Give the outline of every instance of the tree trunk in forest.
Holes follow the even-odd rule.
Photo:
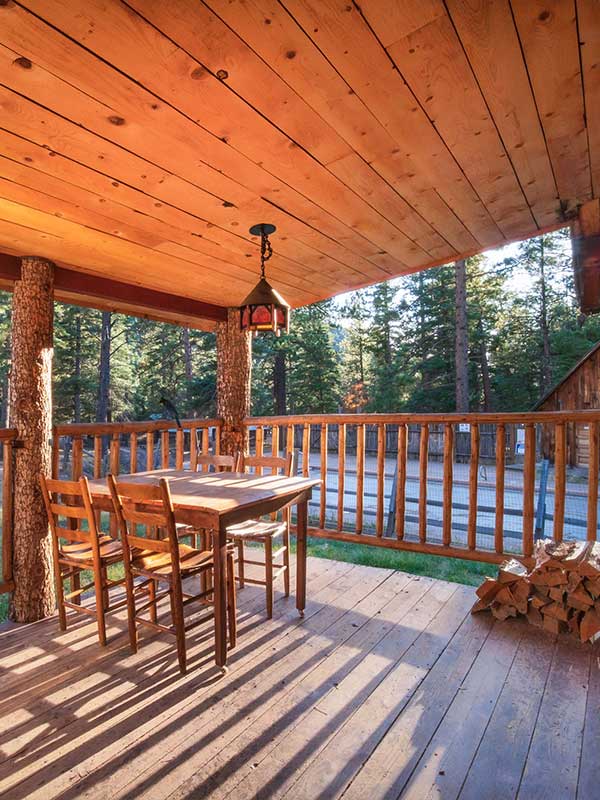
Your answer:
[[[190,383],[193,377],[192,364],[192,349],[189,330],[188,328],[182,328],[182,339],[184,354],[185,377],[187,382]]]
[[[286,397],[287,393],[286,384],[286,362],[285,353],[278,348],[275,352],[273,366],[273,383],[274,409],[276,415],[284,415],[287,413],[286,408]]]
[[[493,410],[490,371],[482,320],[478,320],[478,329],[480,344],[480,361],[483,391],[483,408],[484,412],[489,412]]]
[[[99,371],[99,383],[97,403],[96,418],[96,422],[105,422],[109,421],[110,390],[111,374],[111,354],[112,332],[112,312],[108,311],[102,311],[101,334],[100,358]]]
[[[51,389],[53,346],[53,291],[54,265],[42,258],[26,257],[21,261],[21,278],[14,285],[12,320],[12,367],[10,385],[10,423],[18,429],[23,446],[15,450],[14,494],[13,567],[15,590],[11,600],[10,617],[18,622],[30,622],[49,616],[55,608],[51,543],[46,512],[38,480],[41,472],[49,477],[51,469],[52,406]]]
[[[74,357],[74,396],[73,400],[74,418],[75,423],[81,423],[81,313],[77,313],[76,320],[75,350]]]
[[[551,354],[549,330],[548,315],[548,310],[547,287],[545,269],[545,258],[544,239],[542,235],[540,242],[540,326],[542,341],[542,357],[541,361],[542,383],[542,393],[546,393],[551,387],[552,383]]]
[[[244,419],[250,412],[250,403],[252,351],[250,332],[240,330],[239,308],[228,308],[227,321],[217,323],[216,333],[217,353],[217,415],[223,419],[223,427],[221,433],[221,452],[227,454],[246,451],[247,441],[246,431],[242,423]]]
[[[456,391],[456,411],[460,413],[469,413],[469,383],[468,360],[468,338],[467,315],[466,286],[466,261],[462,259],[455,263],[455,308],[456,322],[455,345]]]

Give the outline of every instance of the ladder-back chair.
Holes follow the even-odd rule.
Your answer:
[[[254,519],[231,526],[227,530],[228,539],[233,542],[237,550],[238,580],[241,589],[247,583],[266,587],[266,605],[268,618],[272,618],[273,608],[273,587],[276,579],[283,575],[285,597],[289,596],[290,586],[290,508],[285,508],[282,513],[282,520],[272,519]],[[295,455],[291,451],[286,457],[270,456],[241,456],[239,460],[239,471],[265,472],[270,469],[270,474],[277,474],[291,477],[295,470]],[[257,542],[263,544],[264,554],[264,561],[257,561],[246,557],[245,542]],[[247,578],[245,572],[245,565],[262,566],[265,570],[265,579]],[[274,540],[281,537],[282,543],[277,549],[273,549]],[[277,560],[281,555],[282,561]]]
[[[168,480],[162,477],[155,483],[125,483],[109,474],[108,482],[123,545],[130,645],[133,651],[137,652],[137,628],[141,625],[175,636],[180,671],[185,674],[187,665],[185,632],[214,617],[212,590],[202,588],[196,595],[185,592],[181,581],[189,578],[211,574],[214,566],[212,549],[199,550],[182,543],[179,538]],[[236,639],[236,619],[233,553],[229,552],[227,560],[227,608],[230,647],[234,647]],[[186,624],[183,608],[195,601],[210,609],[209,613]],[[158,620],[158,603],[166,597],[170,600],[171,624],[166,626]],[[138,608],[136,599],[148,594],[150,599]],[[139,535],[138,526],[145,526],[145,536]],[[148,617],[141,616],[147,610]]]
[[[99,531],[97,526],[96,513],[86,476],[76,481],[51,480],[40,474],[39,479],[51,532],[56,592],[60,629],[67,630],[67,609],[86,614],[96,618],[100,644],[106,646],[106,630],[105,613],[124,607],[124,600],[111,607],[109,592],[111,588],[123,584],[123,580],[108,580],[107,567],[121,561],[123,557],[121,543],[112,537]],[[93,588],[95,593],[95,608],[81,604],[82,594]],[[85,569],[92,572],[92,582],[81,587],[80,576]],[[70,583],[70,591],[66,593],[64,583],[68,579]],[[65,520],[65,524],[61,524],[61,519]]]

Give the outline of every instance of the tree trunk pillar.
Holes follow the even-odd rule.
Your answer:
[[[15,450],[14,485],[13,572],[15,588],[11,603],[11,618],[18,622],[31,622],[53,614],[55,605],[51,543],[47,518],[39,484],[39,473],[50,475],[51,467],[52,406],[51,387],[53,349],[53,311],[54,265],[42,258],[26,257],[21,260],[21,279],[15,283],[12,310],[12,359],[9,398],[11,426],[17,428],[22,447]]]
[[[583,314],[597,313],[600,309],[600,199],[595,199],[585,203],[579,208],[577,217],[571,221],[571,236],[575,285],[578,302]]]
[[[247,434],[242,421],[250,412],[252,350],[250,332],[240,330],[239,308],[229,308],[226,321],[217,323],[216,337],[217,341],[217,414],[223,421],[221,436],[221,452],[227,454],[247,451]]]

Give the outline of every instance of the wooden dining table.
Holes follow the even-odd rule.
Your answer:
[[[222,472],[216,473],[169,469],[119,475],[117,481],[140,483],[156,482],[161,476],[168,479],[177,521],[212,532],[214,559],[215,662],[221,668],[225,668],[227,663],[226,600],[226,532],[230,525],[266,515],[289,506],[297,506],[296,538],[297,542],[296,564],[296,607],[303,617],[306,599],[307,513],[312,490],[321,481],[300,476],[288,477],[275,475]],[[112,512],[112,505],[106,479],[94,479],[89,484],[97,507]]]

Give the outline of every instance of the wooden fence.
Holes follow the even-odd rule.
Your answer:
[[[590,469],[573,477],[569,492],[585,510],[585,520],[569,519],[569,536],[583,532],[589,540],[596,540],[598,528],[598,476],[600,411],[513,414],[399,414],[315,415],[247,418],[252,452],[258,453],[298,447],[301,453],[300,468],[305,475],[319,476],[325,489],[321,491],[312,518],[311,535],[330,539],[497,563],[512,554],[527,562],[532,560],[536,530],[536,506],[543,502],[541,481],[537,477],[542,434],[552,431],[553,441],[551,480],[552,511],[542,508],[540,519],[552,521],[552,537],[560,542],[565,534],[565,503],[567,496],[566,438],[573,427],[584,429],[589,439]],[[481,465],[492,461],[493,482],[486,481],[485,491],[494,499],[482,508],[480,478]],[[414,515],[408,512],[407,482],[418,484]],[[456,471],[465,469],[463,488],[465,503],[457,502]],[[507,518],[520,520],[520,531],[507,533],[505,526]],[[521,508],[504,507],[509,493],[512,500],[518,497]],[[429,496],[437,480],[442,491],[439,500]],[[365,492],[366,478],[371,473],[375,492]],[[431,477],[432,461],[439,459],[438,478]],[[481,534],[479,522],[484,514],[491,522]],[[467,446],[456,447],[458,436],[468,439]],[[438,507],[440,518],[431,518],[431,506]],[[365,499],[373,496],[374,506],[367,510]],[[482,448],[482,429],[489,444]],[[346,503],[349,493],[354,500],[349,507]],[[453,519],[459,512],[464,524]],[[467,456],[467,466],[459,464]],[[506,481],[510,468],[510,486]]]

